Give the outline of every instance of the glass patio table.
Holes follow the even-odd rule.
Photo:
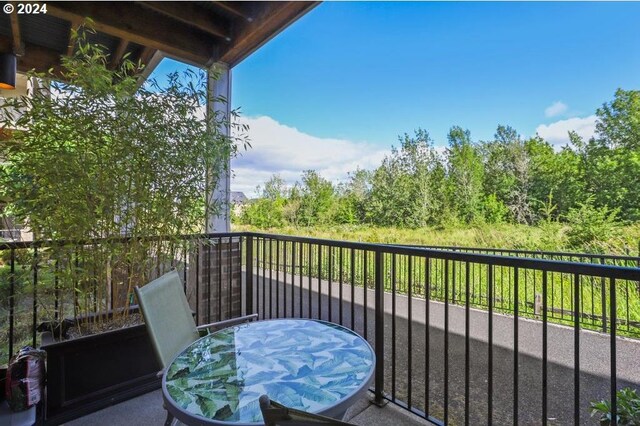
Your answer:
[[[349,407],[366,393],[375,368],[375,355],[367,341],[352,331],[339,325],[319,320],[293,319],[277,319],[249,323],[221,330],[199,339],[184,350],[172,361],[162,379],[162,391],[166,409],[180,421],[188,425],[254,425],[263,423],[258,398],[263,394],[276,401],[289,407],[341,419]]]

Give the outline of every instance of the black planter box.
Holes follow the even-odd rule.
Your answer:
[[[54,341],[50,333],[43,333],[41,349],[47,352],[46,424],[56,425],[156,389],[160,387],[160,379],[156,376],[160,369],[145,324],[59,342]]]

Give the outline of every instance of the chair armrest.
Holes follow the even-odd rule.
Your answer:
[[[198,331],[205,330],[217,330],[228,327],[236,325],[253,321],[258,319],[258,314],[253,314],[245,316],[230,319],[212,323],[199,326],[197,328]]]

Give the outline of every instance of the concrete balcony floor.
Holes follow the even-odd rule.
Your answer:
[[[88,415],[65,424],[69,426],[90,426],[113,425],[144,426],[163,425],[166,417],[166,412],[162,407],[162,396],[161,391],[157,390]],[[368,398],[363,398],[348,410],[345,417],[345,421],[362,426],[384,426],[388,425],[401,426],[429,425],[432,424],[390,403],[380,408],[370,402],[371,393]]]

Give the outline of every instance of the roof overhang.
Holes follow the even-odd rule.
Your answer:
[[[0,14],[0,52],[13,52],[18,54],[18,71],[23,72],[33,69],[40,71],[59,68],[61,55],[72,54],[74,48],[70,40],[71,32],[88,18],[92,20],[96,34],[88,36],[90,41],[102,44],[110,53],[111,66],[117,66],[126,53],[134,61],[140,60],[147,65],[145,74],[149,74],[162,57],[168,57],[206,69],[215,62],[223,62],[233,67],[300,17],[316,6],[320,2],[274,1],[235,1],[231,2],[215,1],[153,1],[149,2],[67,1],[46,2],[46,13],[36,14],[17,14],[17,7],[12,14]],[[8,2],[0,2],[3,6]]]

